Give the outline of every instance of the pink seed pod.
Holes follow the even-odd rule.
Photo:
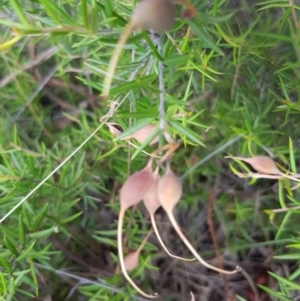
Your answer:
[[[161,206],[158,195],[158,185],[161,180],[158,173],[159,169],[158,167],[153,174],[153,180],[152,184],[145,194],[143,198],[145,206],[147,209],[150,215],[151,222],[156,235],[161,245],[166,252],[169,256],[180,260],[187,261],[193,261],[196,259],[194,258],[188,259],[174,255],[171,253],[169,251],[162,240],[157,227],[156,224],[155,217],[154,215],[157,209]]]
[[[269,175],[272,174],[281,174],[281,173],[277,167],[275,162],[270,158],[266,156],[255,156],[250,158],[236,157],[226,156],[226,158],[230,158],[240,160],[247,163],[251,165],[253,169],[260,173]]]
[[[181,197],[182,193],[182,184],[180,180],[174,173],[171,169],[169,164],[168,163],[166,172],[161,178],[158,185],[158,194],[159,200],[162,206],[166,212],[170,211],[174,210],[173,209],[179,201]]]
[[[155,213],[156,211],[161,205],[159,201],[158,194],[158,184],[160,180],[160,177],[158,173],[158,169],[157,168],[153,174],[153,181],[151,185],[144,195],[143,198],[143,199],[145,206],[150,214],[150,215]]]
[[[145,142],[152,133],[155,129],[156,131],[156,126],[152,124],[149,124],[147,125],[133,134],[132,134],[131,138],[132,137],[137,140],[141,144]],[[159,140],[159,135],[155,136],[149,144],[152,145],[158,142]]]
[[[174,24],[175,20],[175,9],[174,5],[171,1],[167,0],[142,0],[137,4],[132,17],[132,23],[134,24],[134,28],[137,29],[153,30],[154,32],[161,33],[171,29]]]
[[[132,174],[126,181],[122,187],[120,191],[120,200],[121,206],[118,221],[118,232],[117,236],[118,248],[119,259],[121,268],[123,274],[127,280],[139,293],[145,297],[150,299],[155,298],[159,295],[156,294],[150,295],[141,290],[133,281],[129,276],[126,269],[123,253],[122,238],[123,223],[125,212],[128,208],[139,203],[142,199],[147,190],[149,189],[153,181],[152,161],[151,159],[145,168]],[[131,268],[134,264],[134,261],[131,265]]]
[[[162,206],[166,212],[175,230],[181,239],[187,247],[199,262],[205,266],[220,273],[229,274],[235,274],[242,269],[239,267],[232,271],[228,271],[217,268],[205,262],[202,258],[196,251],[191,244],[187,239],[180,228],[174,216],[173,211],[174,207],[179,201],[181,197],[182,193],[182,184],[180,180],[173,172],[170,167],[170,164],[168,163],[166,172],[159,182],[158,187],[158,194],[159,200]]]
[[[145,245],[149,238],[152,233],[152,229],[151,229],[146,236],[141,244],[137,250],[128,254],[124,259],[124,264],[127,271],[130,271],[137,267],[138,265],[140,254]]]
[[[144,195],[151,185],[153,181],[153,177],[152,173],[153,173],[151,165],[150,165],[145,168],[132,174],[126,181],[123,185],[120,191],[120,197],[121,207],[125,210],[130,207],[139,203],[142,199]]]
[[[126,140],[132,138],[136,139],[141,144],[145,142],[156,129],[156,126],[152,124],[149,124],[137,131],[131,135],[125,137],[121,140]],[[149,143],[149,145],[152,145],[158,142],[159,141],[159,137],[157,134]]]
[[[136,268],[138,265],[139,260],[140,252],[136,251],[132,252],[126,255],[124,259],[124,263],[126,270],[126,271],[130,271]]]

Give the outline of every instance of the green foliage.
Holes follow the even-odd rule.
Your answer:
[[[148,157],[142,150],[149,152],[154,151],[148,144],[151,139],[133,149],[121,138],[134,132],[150,122],[158,125],[155,134],[160,133],[159,114],[158,62],[161,58],[156,49],[155,38],[148,32],[138,32],[131,37],[124,48],[113,82],[109,102],[99,97],[110,58],[131,14],[135,1],[84,0],[78,1],[22,0],[0,1],[0,97],[0,219],[12,211],[0,224],[0,300],[30,300],[50,294],[54,300],[133,300],[135,292],[115,270],[118,259],[116,255],[116,217],[119,210],[118,190],[129,174],[143,167]],[[229,250],[234,262],[237,254],[247,255],[254,248],[272,248],[275,263],[287,264],[286,269],[269,272],[273,287],[260,283],[259,287],[275,300],[293,300],[299,290],[299,189],[295,182],[289,180],[271,181],[257,179],[239,182],[231,172],[241,170],[234,162],[231,167],[227,161],[211,160],[215,155],[220,159],[227,154],[246,156],[273,154],[278,163],[296,173],[299,168],[299,156],[300,32],[295,23],[299,18],[299,6],[286,0],[261,2],[254,5],[242,1],[238,7],[230,7],[230,1],[192,1],[199,13],[193,20],[186,20],[181,15],[182,7],[178,5],[176,23],[168,35],[162,35],[163,49],[166,119],[170,134],[183,144],[173,159],[176,173],[183,176],[185,194],[179,205],[178,216],[182,211],[190,218],[184,226],[195,243],[198,238],[197,222],[200,208],[207,204],[212,188],[219,181],[227,184],[218,186],[218,195],[215,202],[215,220],[226,229],[225,241],[220,250]],[[143,250],[139,266],[130,275],[146,290],[160,290],[160,271],[154,263],[158,250],[154,239]],[[113,106],[115,100],[118,104],[111,119],[123,126],[126,133],[115,139],[105,125],[88,141],[31,196],[24,203],[22,199],[68,157],[99,125],[99,121]],[[137,249],[149,227],[148,220],[142,207],[126,215],[125,230],[128,248]],[[191,298],[176,292],[171,297],[166,293],[163,297],[180,300]],[[201,249],[201,255],[210,259],[215,254],[212,250]],[[171,239],[172,247],[180,254],[182,247]],[[247,296],[239,294],[239,300],[247,300]],[[80,273],[84,267],[89,273]],[[244,186],[247,193],[240,193]]]

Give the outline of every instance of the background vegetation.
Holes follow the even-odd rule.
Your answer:
[[[145,166],[148,156],[122,141],[116,142],[106,126],[102,126],[88,142],[24,202],[23,198],[68,157],[99,125],[99,118],[107,114],[114,100],[119,104],[110,120],[119,123],[126,129],[140,123],[159,122],[158,56],[155,50],[158,37],[146,32],[137,32],[129,40],[121,56],[109,102],[101,99],[102,84],[111,54],[135,6],[135,1],[84,0],[34,1],[2,0],[0,4],[0,100],[0,159],[0,300],[142,300],[119,273],[116,245],[117,218],[119,209],[118,190],[129,174]],[[139,266],[130,274],[146,292],[158,291],[163,300],[190,300],[190,290],[198,300],[299,300],[300,285],[299,190],[296,181],[254,180],[237,178],[230,168],[229,162],[238,170],[240,165],[223,159],[228,154],[248,157],[259,154],[271,156],[281,165],[295,172],[299,170],[300,86],[299,3],[286,0],[271,0],[264,2],[226,0],[209,2],[192,0],[199,13],[192,21],[182,17],[182,7],[178,5],[176,23],[173,29],[160,37],[163,45],[165,96],[169,132],[183,144],[175,154],[172,167],[184,180],[184,195],[175,212],[179,223],[200,254],[217,267],[221,261],[228,270],[238,264],[249,274],[248,279],[241,274],[225,278],[204,268],[199,263],[182,263],[169,258],[160,247],[155,237],[151,237],[142,253]],[[149,217],[142,205],[126,214],[126,252],[139,246],[150,226]],[[170,249],[179,256],[191,256],[173,230],[163,210],[159,210],[156,217],[163,238]],[[16,204],[21,205],[3,219]]]

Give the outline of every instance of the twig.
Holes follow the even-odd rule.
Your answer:
[[[212,239],[217,259],[219,264],[219,268],[223,270],[224,270],[224,265],[221,256],[220,250],[218,242],[214,228],[213,217],[212,219],[213,213],[213,205],[215,197],[215,186],[210,192],[209,199],[207,215],[207,221]],[[222,278],[224,282],[225,291],[227,299],[228,300],[233,300],[231,290],[230,292],[228,282],[224,274],[220,273],[220,275]]]
[[[126,292],[110,285],[106,284],[104,280],[99,279],[96,281],[87,279],[61,270],[57,270],[50,267],[35,263],[34,265],[37,267],[51,271],[56,274],[62,277],[65,277],[77,280],[81,285],[90,284],[106,289],[112,292],[117,293],[127,294]],[[129,296],[135,300],[142,301],[150,301],[147,299],[135,296],[128,294]]]
[[[46,88],[44,89],[48,97],[57,105],[63,109],[71,111],[73,113],[77,111],[79,110],[74,106],[64,101],[58,97],[53,94],[50,90],[51,89]]]
[[[236,67],[236,71],[234,76],[231,88],[230,99],[233,100],[235,95],[237,84],[240,73],[240,69],[242,64],[241,65],[241,61],[239,61]]]
[[[294,5],[294,0],[288,0],[289,4],[291,8],[291,17],[294,24],[295,30],[295,44],[298,46],[299,44],[299,38],[300,40],[299,31],[299,23],[297,19],[297,14]],[[300,51],[299,47],[297,47],[297,52],[298,60],[300,60]]]
[[[260,301],[259,294],[256,286],[253,280],[249,274],[243,269],[242,268],[241,272],[248,282],[253,292],[255,297],[255,301]]]
[[[76,262],[83,267],[87,268],[90,272],[95,273],[101,272],[95,267],[91,266],[88,264],[82,259],[70,250],[56,237],[50,237],[49,240],[64,253],[67,257]]]
[[[20,85],[18,81],[16,81],[16,84],[22,93],[25,99],[26,98],[27,98],[24,105],[19,109],[15,115],[14,115],[9,123],[9,127],[10,126],[15,123],[16,123],[17,120],[28,106],[29,110],[32,114],[36,121],[43,130],[46,135],[51,139],[52,139],[51,135],[44,126],[43,122],[40,119],[38,115],[35,111],[31,105],[32,102],[40,91],[42,90],[48,81],[54,74],[57,70],[59,66],[56,66],[52,68],[52,69],[45,78],[35,90],[28,99],[27,96],[26,96],[21,85]],[[10,66],[9,67],[11,70]]]
[[[288,0],[289,4],[290,5],[292,10],[291,9],[293,24],[294,22],[294,26],[296,30],[296,34],[298,33],[299,25],[297,18],[297,16],[294,6],[294,0]]]
[[[75,92],[80,94],[84,96],[87,96],[88,91],[84,88],[73,83],[66,83],[60,80],[55,78],[51,78],[47,84],[47,86],[55,86],[61,88],[68,88],[74,91]],[[99,101],[99,99],[98,97],[94,95],[91,95],[89,96],[95,98],[93,99]]]
[[[43,62],[49,59],[58,52],[58,51],[61,47],[56,46],[48,49],[36,57],[36,59],[24,65],[24,66],[13,72],[8,75],[0,81],[0,88],[2,88],[12,81],[15,77],[24,71],[28,70],[35,67],[35,66],[39,65]]]

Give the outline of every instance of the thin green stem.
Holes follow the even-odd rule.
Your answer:
[[[11,4],[13,8],[17,14],[19,18],[23,24],[24,26],[28,27],[32,27],[30,23],[18,1],[19,0],[11,0]]]
[[[81,0],[82,13],[84,21],[84,26],[85,24],[86,29],[90,29],[90,26],[88,18],[88,13],[87,4],[86,0]]]

